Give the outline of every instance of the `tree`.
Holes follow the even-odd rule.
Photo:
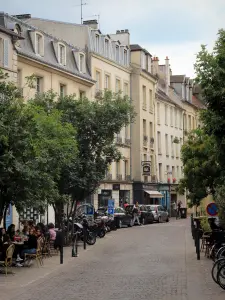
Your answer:
[[[207,107],[207,110],[203,112],[202,116],[203,124],[204,131],[214,139],[217,150],[217,162],[221,168],[221,183],[223,183],[224,174],[225,168],[225,134],[224,136],[225,128],[225,117],[224,113],[225,107],[225,30],[221,29],[218,33],[218,38],[215,44],[213,51],[211,54],[203,44],[201,51],[198,53],[196,62],[195,67],[197,77],[196,80],[200,85],[202,90],[203,97]],[[221,190],[221,186],[219,189]],[[225,207],[225,199],[224,202]]]
[[[10,204],[14,204],[19,211],[26,206],[32,206],[37,208],[46,205],[46,200],[55,201],[59,195],[56,182],[59,178],[63,166],[76,155],[76,144],[74,127],[70,124],[62,121],[61,113],[55,109],[50,112],[46,112],[41,108],[32,104],[26,106],[20,97],[20,91],[11,83],[5,81],[5,77],[1,72],[0,91],[0,223],[5,216],[7,209]]]
[[[217,162],[217,151],[213,137],[208,135],[201,129],[197,129],[190,133],[187,140],[182,147],[181,152],[181,156],[184,168],[184,176],[181,180],[178,187],[179,192],[183,195],[186,189],[188,193],[188,197],[190,200],[191,206],[195,205],[199,206],[201,200],[209,194],[215,194],[215,189],[217,185],[221,170],[219,165]]]
[[[113,161],[121,159],[122,156],[115,143],[115,135],[119,133],[123,127],[133,122],[135,115],[133,107],[128,97],[122,97],[120,93],[116,94],[109,92],[105,92],[103,96],[91,101],[87,99],[76,99],[73,95],[58,99],[58,101],[55,101],[55,95],[50,93],[42,98],[36,98],[34,101],[47,109],[54,106],[62,112],[63,120],[70,123],[76,128],[77,134],[77,138],[78,156],[67,166],[63,168],[60,180],[58,182],[58,187],[61,194],[66,194],[71,195],[72,199],[71,212],[75,211],[77,202],[82,201],[88,196],[94,192],[104,178],[108,167]]]

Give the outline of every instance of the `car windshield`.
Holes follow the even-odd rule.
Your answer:
[[[150,208],[152,211],[156,211],[157,210],[157,206],[151,205]]]

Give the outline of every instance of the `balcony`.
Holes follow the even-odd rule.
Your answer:
[[[144,135],[143,138],[143,146],[146,147],[147,147],[148,140],[148,136]]]
[[[131,144],[131,140],[127,138],[125,138],[125,144],[126,146],[130,146]]]
[[[122,181],[122,174],[118,174],[117,173],[116,178],[118,181]]]
[[[122,137],[117,136],[116,138],[116,142],[118,145],[122,145]]]
[[[108,173],[107,175],[106,173],[105,180],[111,181],[112,179],[112,174]]]
[[[125,181],[131,181],[131,175],[125,175]]]

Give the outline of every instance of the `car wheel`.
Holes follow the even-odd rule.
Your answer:
[[[162,221],[161,216],[159,216],[158,219],[158,223],[161,223]]]
[[[118,224],[118,228],[122,228],[122,220],[119,220]]]
[[[168,216],[166,222],[169,222],[169,218]]]

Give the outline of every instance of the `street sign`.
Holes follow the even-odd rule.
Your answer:
[[[109,199],[108,202],[108,214],[113,215],[114,215],[114,209],[115,203],[114,199]]]
[[[86,215],[89,216],[93,216],[94,214],[94,207],[92,206],[87,206],[86,209]]]
[[[211,216],[217,216],[218,214],[218,208],[216,204],[212,202],[213,203],[208,204],[206,209],[207,213]]]

